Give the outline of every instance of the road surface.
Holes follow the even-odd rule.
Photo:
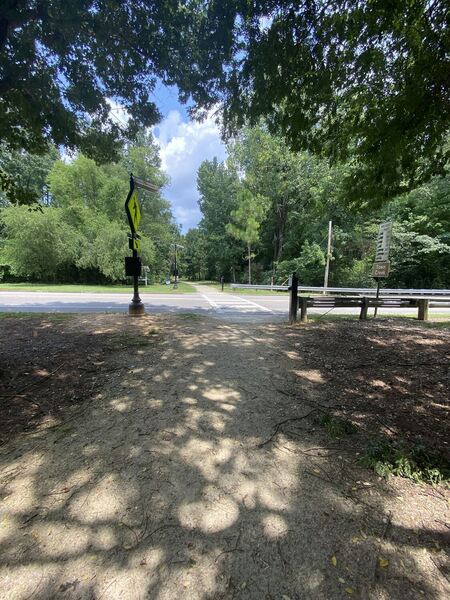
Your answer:
[[[288,312],[288,294],[282,293],[273,296],[257,295],[240,295],[222,292],[207,286],[196,286],[197,292],[190,294],[146,294],[143,290],[141,297],[148,313],[181,312],[191,312],[207,314],[226,320],[260,321],[265,320],[269,321],[286,320]],[[133,292],[127,293],[70,293],[48,292],[0,291],[0,312],[46,312],[55,313],[126,312]],[[379,314],[417,316],[417,309],[380,309]],[[359,309],[347,308],[331,310],[331,315],[359,314]],[[430,316],[450,313],[448,308],[430,309]],[[322,309],[308,309],[309,314],[324,314]]]

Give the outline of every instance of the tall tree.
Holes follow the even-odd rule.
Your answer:
[[[197,187],[200,195],[199,200],[199,206],[202,213],[202,219],[200,223],[200,228],[206,240],[206,251],[209,276],[218,279],[221,275],[234,277],[234,272],[239,263],[239,251],[236,247],[233,239],[226,229],[226,225],[229,221],[231,212],[236,208],[236,192],[238,185],[237,175],[229,165],[218,162],[215,157],[212,161],[203,161],[198,170],[197,179]]]
[[[200,229],[189,229],[184,238],[184,242],[186,249],[184,254],[186,274],[189,279],[196,280],[205,279],[207,271],[206,240],[203,233]]]
[[[227,232],[235,238],[245,243],[247,248],[248,270],[248,282],[250,285],[252,280],[251,267],[251,261],[254,256],[253,252],[259,240],[261,224],[267,211],[267,201],[264,197],[255,195],[245,187],[241,187],[238,192],[237,197],[237,208],[231,214],[231,220],[226,227]]]

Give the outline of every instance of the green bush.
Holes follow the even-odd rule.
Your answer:
[[[385,477],[391,474],[411,479],[417,483],[426,482],[436,484],[450,481],[450,461],[438,454],[429,450],[421,443],[410,446],[404,443],[397,443],[386,440],[380,440],[371,444],[360,459],[361,464],[373,469],[379,475]]]

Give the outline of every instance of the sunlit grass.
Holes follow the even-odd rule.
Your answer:
[[[74,284],[56,284],[34,283],[0,283],[0,292],[5,291],[22,291],[45,292],[92,293],[132,293],[132,285],[96,285]],[[140,282],[140,289],[141,293],[167,293],[171,294],[184,293],[195,293],[194,286],[184,282],[180,282],[175,290],[173,284],[169,285],[161,284],[153,284],[146,286]]]
[[[0,312],[0,319],[6,319],[10,318],[17,319],[28,320],[32,318],[37,318],[49,320],[53,322],[62,322],[67,321],[71,319],[77,315],[73,313],[55,313],[33,312]]]

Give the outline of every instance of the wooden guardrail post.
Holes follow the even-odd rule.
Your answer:
[[[291,283],[289,287],[290,296],[289,297],[289,322],[293,323],[297,321],[298,301],[298,278],[296,273],[294,272],[292,276]]]
[[[360,320],[367,320],[367,317],[369,305],[369,300],[367,297],[363,297],[362,300],[360,316]]]
[[[300,316],[301,322],[307,323],[306,322],[308,321],[307,314],[307,303],[309,298],[304,296],[302,296],[298,298],[300,311]]]
[[[418,302],[418,320],[426,321],[428,320],[429,304],[429,299],[419,299]]]

